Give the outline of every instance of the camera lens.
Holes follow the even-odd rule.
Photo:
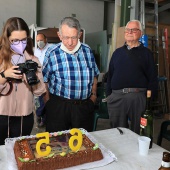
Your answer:
[[[37,77],[34,71],[28,71],[26,74],[27,81],[29,85],[34,85],[38,83],[40,81],[36,79],[38,78]]]

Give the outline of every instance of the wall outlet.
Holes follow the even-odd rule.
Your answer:
[[[72,14],[72,17],[76,17],[76,14]]]

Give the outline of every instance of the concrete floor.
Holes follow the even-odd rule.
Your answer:
[[[166,119],[164,118],[160,118],[162,119],[155,118],[154,121],[154,131],[153,142],[156,143],[157,143],[157,140],[160,129],[161,123]],[[111,128],[110,127],[109,120],[107,119],[98,119],[97,128],[97,130],[102,130]],[[34,126],[34,127],[32,131],[32,135],[35,135],[37,133],[44,132],[45,130],[45,128],[38,128],[37,125],[36,120]],[[162,142],[161,148],[162,147],[167,150],[170,151],[170,141],[169,141],[165,139],[163,139]]]

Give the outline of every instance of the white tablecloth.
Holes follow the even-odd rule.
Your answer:
[[[152,147],[149,151],[149,153],[147,156],[143,156],[139,155],[138,148],[138,135],[130,130],[129,129],[121,128],[125,134],[121,135],[117,129],[113,129],[98,131],[90,133],[106,147],[114,153],[118,160],[117,162],[113,162],[110,164],[103,167],[97,168],[92,169],[94,170],[158,170],[161,164],[163,151],[168,151],[164,149],[155,144],[154,143]]]
[[[97,168],[93,168],[93,170],[156,170],[160,167],[162,159],[162,153],[167,150],[162,148],[155,144],[154,143],[152,149],[149,150],[149,154],[146,156],[140,156],[138,150],[138,140],[137,142],[138,135],[129,130],[130,129],[121,128],[125,134],[121,135],[117,129],[111,129],[99,131],[91,132],[90,134],[107,148],[113,152],[118,159],[119,160],[115,162],[115,161],[105,166]],[[7,157],[5,146],[0,146],[0,170],[8,170],[7,159],[11,159]]]

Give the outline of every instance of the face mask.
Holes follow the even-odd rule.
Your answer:
[[[23,55],[23,53],[25,49],[27,44],[23,44],[20,40],[19,44],[16,45],[12,44],[10,46],[12,50],[18,54]]]
[[[44,48],[45,44],[44,41],[38,41],[37,44],[40,49]]]

